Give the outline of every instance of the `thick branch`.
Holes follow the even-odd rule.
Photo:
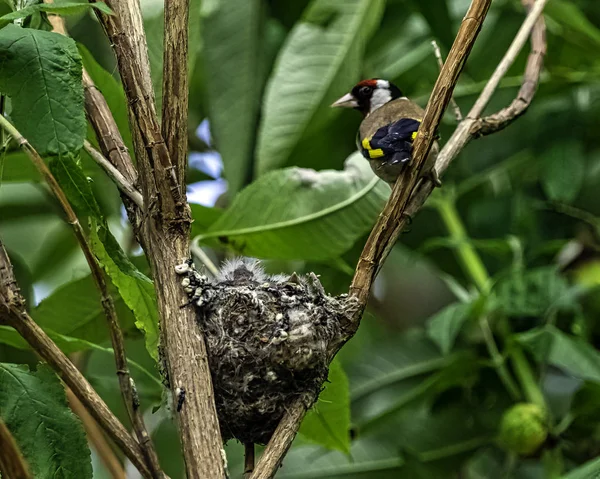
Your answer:
[[[189,0],[173,0],[165,2],[164,17],[164,62],[163,69],[162,134],[167,144],[172,163],[175,167],[176,174],[179,185],[184,185],[187,158],[188,142],[188,99],[189,95],[188,78],[188,30]]]
[[[195,312],[191,306],[181,308],[188,300],[175,274],[174,266],[189,257],[189,236],[191,217],[182,183],[180,188],[171,158],[159,128],[153,104],[145,41],[138,1],[132,0],[127,2],[112,0],[106,2],[116,15],[99,17],[113,45],[130,109],[130,118],[138,164],[140,185],[148,210],[144,216],[145,220],[137,231],[152,268],[161,322],[161,350],[164,354],[168,378],[175,402],[177,388],[184,388],[187,392],[182,409],[177,413],[188,478],[216,478],[225,477],[221,438],[216,412],[204,338],[197,326]],[[184,128],[181,124],[174,128]]]
[[[108,290],[102,269],[95,257],[88,243],[78,219],[60,186],[38,153],[29,143],[4,117],[0,115],[0,127],[9,133],[30,158],[60,204],[67,217],[67,221],[72,227],[77,240],[89,266],[92,277],[101,296],[101,302],[107,321],[115,356],[115,360],[120,387],[124,402],[140,444],[153,478],[162,479],[163,475],[158,462],[158,458],[146,429],[139,406],[134,384],[129,372],[125,352],[123,335],[118,320],[113,300]]]
[[[58,347],[32,319],[25,310],[25,301],[20,294],[12,270],[12,265],[2,244],[0,241],[0,319],[5,323],[13,327],[25,339],[35,352],[51,366],[71,389],[105,431],[136,467],[144,477],[151,477],[140,446],[117,419],[80,372]]]
[[[19,448],[10,432],[0,417],[0,475],[10,479],[32,479],[28,466]]]

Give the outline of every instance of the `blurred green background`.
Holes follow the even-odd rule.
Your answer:
[[[600,214],[600,3],[596,0],[549,0],[545,13],[548,49],[539,89],[527,114],[499,134],[472,141],[445,173],[444,182],[396,245],[375,285],[373,297],[358,334],[339,355],[350,390],[331,400],[351,405],[350,428],[343,412],[337,430],[319,439],[319,433],[300,434],[277,478],[553,478],[575,469],[569,478],[595,477],[575,470],[600,454],[600,362],[598,329],[600,268],[597,264]],[[191,0],[190,33],[189,197],[194,204],[194,233],[215,262],[239,252],[263,257],[268,272],[316,272],[331,295],[346,292],[362,245],[390,189],[379,183],[364,194],[370,175],[315,176],[289,167],[340,171],[355,148],[354,139],[361,115],[327,107],[362,78],[381,77],[396,83],[408,96],[424,106],[439,72],[430,43],[435,38],[446,56],[469,0],[203,0]],[[21,287],[33,306],[32,315],[47,328],[103,346],[108,343],[85,262],[54,201],[18,151],[3,156],[0,192],[0,234],[14,263]],[[521,4],[514,0],[495,0],[456,89],[455,98],[465,114],[496,67],[525,17]],[[127,308],[120,302],[130,356],[154,376],[133,369],[164,468],[173,479],[184,475],[174,426],[162,410],[152,415],[151,408],[162,400],[158,374]],[[531,399],[514,353],[522,355],[548,408],[547,438],[534,453],[521,458],[496,441],[501,416],[513,403]],[[119,77],[109,44],[94,16],[86,14],[66,19],[70,34],[83,46],[84,64],[95,76],[125,132],[123,95],[114,80]],[[125,218],[116,188],[88,158],[81,161],[114,234],[141,269],[148,271]],[[79,359],[87,377],[125,422],[111,355],[97,347],[82,352]],[[154,84],[160,109],[162,57],[162,1],[142,0]],[[527,46],[501,83],[486,112],[491,113],[509,104],[517,93],[528,52]],[[34,356],[5,334],[0,350],[0,362],[37,362]],[[241,446],[232,442],[227,447],[232,477],[241,477]],[[439,128],[443,145],[457,124],[450,111]],[[94,478],[110,477],[94,453]],[[481,287],[481,265],[491,290]],[[336,210],[330,219],[321,216],[328,207]],[[329,414],[326,402],[319,404],[326,420]],[[465,251],[475,252],[475,260],[465,259]],[[279,224],[296,220],[293,229]],[[228,236],[227,245],[214,238]]]

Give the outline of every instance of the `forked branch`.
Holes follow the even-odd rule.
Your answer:
[[[353,335],[359,325],[363,310],[367,303],[372,283],[401,231],[405,227],[407,215],[414,215],[422,206],[434,187],[431,181],[424,179],[415,187],[418,171],[431,145],[435,131],[451,97],[455,84],[489,7],[490,0],[473,0],[434,88],[413,151],[414,169],[398,181],[363,250],[350,290],[350,295],[359,301],[359,309],[349,335]],[[502,129],[524,112],[533,98],[541,72],[546,49],[544,20],[540,15],[547,0],[521,0],[529,12],[521,28],[489,82],[490,87],[483,90],[477,103],[479,111],[474,108],[459,125],[438,156],[436,168],[441,175],[472,138]],[[299,402],[292,405],[282,420],[257,464],[251,479],[270,479],[274,476],[294,438],[306,411],[305,405]],[[524,45],[530,33],[532,44],[522,86],[517,98],[511,105],[500,112],[484,119],[478,118],[497,86],[497,81],[503,77]]]

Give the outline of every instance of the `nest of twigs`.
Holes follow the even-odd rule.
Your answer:
[[[345,297],[334,298],[327,295],[317,277],[313,273],[305,277],[283,275],[269,276],[265,274],[257,260],[237,259],[225,264],[214,281],[198,273],[190,262],[178,266],[177,271],[184,276],[182,284],[197,308],[199,325],[205,336],[221,432],[224,441],[235,438],[244,443],[267,444],[286,408],[299,397],[309,406],[316,400],[326,379],[333,345],[339,339],[342,325],[349,315],[349,308]]]

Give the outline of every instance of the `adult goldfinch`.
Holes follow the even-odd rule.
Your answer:
[[[334,102],[331,106],[353,108],[361,112],[364,117],[357,134],[357,147],[369,162],[374,173],[385,181],[393,185],[398,177],[411,162],[413,142],[417,135],[419,126],[424,114],[424,110],[405,96],[397,86],[384,79],[370,79],[359,82],[350,92]],[[439,149],[438,143],[434,141],[423,168],[421,176],[430,176],[436,187],[441,185],[434,167]]]

